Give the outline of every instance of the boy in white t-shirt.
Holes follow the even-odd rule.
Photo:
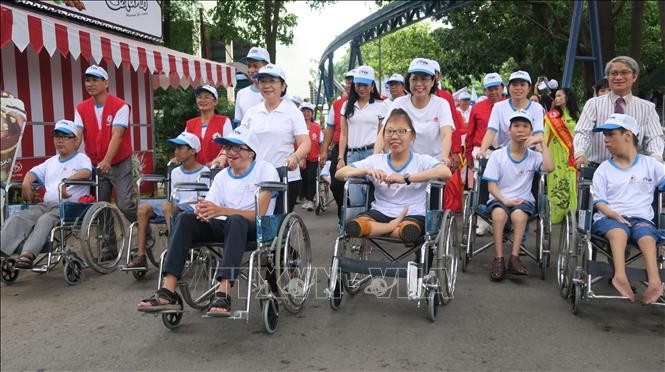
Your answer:
[[[534,175],[539,172],[550,172],[555,168],[547,144],[542,140],[542,136],[532,136],[533,128],[531,122],[531,115],[523,110],[517,110],[511,115],[508,131],[511,137],[510,145],[493,152],[483,174],[483,179],[488,181],[488,190],[490,194],[488,208],[491,212],[492,223],[496,256],[492,263],[490,279],[497,281],[501,280],[505,273],[505,264],[503,256],[503,234],[506,223],[510,221],[514,230],[513,242],[508,267],[509,272],[526,276],[528,272],[519,259],[520,244],[525,231],[528,218],[535,213],[535,198],[530,191]],[[541,142],[543,149],[543,155],[527,147]]]
[[[171,189],[179,183],[197,183],[202,172],[209,171],[208,167],[201,164],[196,160],[196,155],[201,149],[200,141],[197,135],[184,131],[176,138],[168,139],[168,142],[176,145],[174,156],[175,162],[182,164],[171,171],[170,178]],[[170,221],[174,213],[171,202],[167,200],[163,202],[151,203],[140,203],[137,213],[138,229],[138,253],[126,267],[131,268],[147,268],[146,251],[146,242],[149,238],[148,228],[150,219],[156,217],[163,217],[170,231]],[[176,213],[181,211],[194,212],[193,206],[198,200],[198,193],[191,191],[182,191],[174,195],[176,206]]]
[[[91,159],[83,153],[77,152],[77,144],[78,130],[73,122],[66,120],[61,120],[56,123],[53,133],[53,139],[57,154],[31,169],[24,177],[22,185],[22,197],[27,202],[33,201],[32,183],[37,182],[43,184],[46,190],[43,202],[32,206],[13,215],[3,225],[0,235],[2,254],[11,255],[23,243],[22,251],[16,262],[16,268],[31,269],[36,257],[41,251],[48,240],[52,229],[58,225],[60,219],[59,210],[60,201],[78,202],[79,198],[89,194],[90,186],[76,185],[68,186],[60,193],[59,184],[64,179],[81,180],[90,179],[92,168]]]
[[[657,187],[662,191],[665,186],[665,166],[651,157],[642,155],[637,153],[638,143],[639,127],[635,119],[629,115],[612,114],[605,123],[592,130],[603,133],[605,146],[612,155],[610,159],[601,163],[595,172],[593,178],[592,192],[594,196],[594,206],[597,210],[593,217],[594,222],[591,228],[592,234],[604,236],[609,242],[614,266],[614,275],[612,283],[619,293],[632,302],[636,299],[626,273],[625,252],[628,242],[636,244],[643,253],[648,280],[648,286],[641,299],[643,304],[655,303],[663,293],[663,288],[659,273],[657,258],[657,243],[661,239],[653,222],[654,212],[652,205],[654,192]]]

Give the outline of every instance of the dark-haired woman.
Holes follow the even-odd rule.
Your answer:
[[[342,107],[342,116],[340,122],[341,127],[337,170],[348,164],[365,159],[372,154],[380,124],[387,114],[387,104],[382,101],[374,80],[374,69],[369,66],[360,66],[356,70],[347,102]],[[355,205],[363,200],[363,196],[359,187],[353,187],[349,195],[351,203]]]
[[[550,204],[552,223],[558,224],[562,221],[568,209],[575,210],[577,205],[576,186],[576,172],[573,145],[573,133],[579,114],[574,93],[570,88],[561,88],[556,91],[555,98],[551,109],[545,116],[545,139],[550,149],[555,166],[555,170],[547,175],[547,193]]]

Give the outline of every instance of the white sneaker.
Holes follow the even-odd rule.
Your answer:
[[[488,231],[482,226],[478,226],[476,229],[476,235],[479,236],[483,236]]]
[[[306,202],[301,203],[301,208],[303,209],[307,209],[308,203],[308,201],[304,201]]]
[[[314,205],[313,201],[307,201],[305,202],[306,206],[306,209],[309,211],[313,211],[314,209]]]
[[[491,232],[491,226],[488,224],[483,220],[478,219],[477,223],[476,234],[478,236],[482,236],[489,232]]]

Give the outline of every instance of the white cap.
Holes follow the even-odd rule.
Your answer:
[[[623,128],[632,132],[636,137],[639,133],[639,128],[636,120],[632,116],[623,114],[619,114],[615,113],[610,116],[603,124],[593,129],[593,132],[598,132],[607,131],[619,128]]]
[[[245,145],[249,147],[251,151],[256,153],[259,146],[259,141],[257,136],[250,130],[246,128],[242,127],[238,127],[225,137],[218,137],[214,139],[214,142],[223,145]]]
[[[490,73],[486,74],[483,80],[484,89],[485,89],[496,86],[503,85],[503,82],[501,77],[498,73],[492,72],[494,73]]]
[[[195,96],[197,96],[202,92],[208,92],[212,94],[216,101],[217,99],[218,101],[218,93],[216,88],[210,85],[204,85],[198,87],[194,90]]]
[[[544,90],[548,88],[548,85],[543,81],[542,80],[538,86],[539,91],[540,90]]]
[[[409,73],[413,73],[417,72],[424,73],[431,76],[435,76],[435,70],[432,61],[428,59],[422,58],[416,58],[411,61],[408,70]]]
[[[78,136],[79,131],[78,131],[76,126],[73,121],[63,119],[63,120],[58,121],[55,125],[53,132],[57,132],[56,131],[65,133],[71,135]]]
[[[303,99],[299,96],[298,96],[295,95],[290,98],[292,102],[299,105],[303,103]]]
[[[531,124],[532,123],[532,119],[528,112],[524,110],[516,110],[511,114],[510,119],[509,119],[511,123],[515,120],[519,118],[524,120],[530,123]]]
[[[432,59],[430,60],[435,71],[440,73],[441,71],[440,66],[438,62],[438,61]]]
[[[512,73],[509,78],[509,84],[514,80],[522,80],[526,81],[530,84],[531,84],[531,80],[530,75],[525,71],[519,70]]]
[[[198,136],[186,131],[181,133],[178,137],[174,138],[168,139],[168,142],[178,145],[188,145],[198,153],[201,148],[200,140],[199,140]]]
[[[300,110],[307,109],[312,110],[310,111],[315,112],[315,107],[312,103],[308,102],[303,102],[300,107]]]
[[[467,92],[461,92],[458,99],[461,100],[469,100],[471,99],[471,95]]]
[[[547,84],[547,85],[550,90],[555,90],[557,89],[559,85],[558,86],[558,81],[554,79],[551,79]]]
[[[271,63],[270,56],[267,50],[261,47],[252,47],[249,51],[246,57],[246,59],[251,59],[256,60],[263,61],[267,63]]]
[[[285,74],[283,70],[278,66],[273,64],[267,64],[260,69],[258,73],[258,76],[265,75],[269,75],[275,77],[281,78],[284,81],[286,81]]]
[[[392,75],[391,75],[387,81],[387,83],[396,82],[404,84],[405,81],[403,76],[400,74],[396,73]]]
[[[108,80],[108,74],[105,69],[97,65],[90,65],[86,70],[84,74],[84,76],[88,75],[104,79],[104,80]]]
[[[364,65],[357,68],[354,75],[353,82],[356,83],[371,85],[375,81],[375,76],[374,69],[369,66]]]
[[[357,69],[352,69],[350,70],[346,73],[344,77],[347,78],[351,77],[352,79],[355,76]]]

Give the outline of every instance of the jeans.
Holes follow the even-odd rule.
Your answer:
[[[349,206],[357,206],[362,205],[365,200],[367,193],[366,186],[356,185],[350,185],[349,192]],[[372,155],[374,149],[370,148],[369,149],[360,151],[348,151],[347,156],[346,165],[352,165],[354,162],[362,160]]]

